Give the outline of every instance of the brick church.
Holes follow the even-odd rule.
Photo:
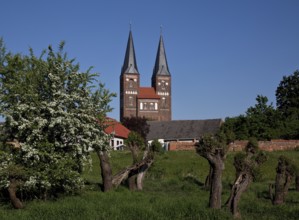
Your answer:
[[[121,71],[120,80],[120,119],[122,122],[124,117],[145,117],[153,121],[171,121],[172,117],[171,100],[171,75],[168,67],[162,34],[161,34],[158,47],[155,64],[153,69],[151,87],[140,87],[140,74],[138,70],[133,41],[132,32],[130,29],[124,61]]]

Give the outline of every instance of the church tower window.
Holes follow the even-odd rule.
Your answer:
[[[128,101],[129,105],[129,106],[133,106],[134,105],[133,101],[133,97],[131,96],[129,96],[129,103]]]

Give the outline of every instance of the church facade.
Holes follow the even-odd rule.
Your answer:
[[[121,71],[120,80],[120,121],[123,121],[123,117],[145,117],[149,120],[154,121],[171,121],[172,117],[171,100],[171,75],[168,67],[162,34],[160,36],[156,58],[152,74],[151,87],[140,87],[140,74],[138,70],[133,40],[132,31],[130,30],[124,61]]]

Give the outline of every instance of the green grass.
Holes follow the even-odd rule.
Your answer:
[[[202,187],[209,168],[207,161],[199,156],[194,152],[167,152],[167,153],[157,156],[154,164],[150,169],[146,176],[144,188],[143,192],[130,192],[125,186],[121,186],[117,189],[108,193],[101,193],[99,185],[101,183],[99,162],[97,156],[93,154],[93,168],[91,172],[85,172],[84,175],[88,184],[85,191],[81,194],[76,196],[66,196],[50,201],[29,201],[25,202],[26,208],[22,210],[13,210],[10,204],[4,202],[0,203],[0,219],[113,219],[231,219],[232,217],[228,210],[224,208],[220,210],[212,210],[207,208],[209,196],[209,192]],[[273,206],[269,200],[268,189],[269,182],[274,182],[278,156],[282,154],[293,159],[295,163],[299,166],[298,156],[299,152],[291,151],[268,153],[269,159],[262,167],[263,175],[259,182],[253,183],[250,187],[242,196],[239,206],[243,219],[298,219],[299,213],[299,192],[294,191],[294,185],[292,185],[287,197],[286,204],[281,206]],[[225,171],[223,175],[223,194],[222,199],[224,204],[230,193],[230,184],[233,182],[235,175],[234,169],[232,164],[234,153],[230,153],[227,158]],[[131,156],[129,152],[112,152],[111,157],[111,162],[114,173],[131,164]]]

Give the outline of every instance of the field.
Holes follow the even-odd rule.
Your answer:
[[[209,195],[209,192],[203,188],[203,183],[208,172],[208,165],[207,161],[199,156],[194,152],[189,152],[169,152],[156,156],[154,165],[150,169],[146,176],[144,188],[143,192],[131,192],[124,185],[111,192],[103,194],[100,190],[100,171],[98,158],[93,154],[93,168],[91,172],[85,171],[84,175],[87,182],[86,188],[81,194],[73,196],[62,196],[56,200],[44,201],[34,200],[36,201],[25,202],[26,208],[22,210],[13,210],[7,202],[1,201],[0,206],[0,219],[102,219],[178,219],[233,219],[226,207],[220,210],[212,210],[207,208]],[[275,178],[275,169],[277,165],[277,158],[282,154],[294,160],[299,167],[299,151],[285,151],[268,153],[269,159],[262,167],[262,175],[256,183],[255,181],[243,195],[239,206],[243,219],[299,219],[299,192],[295,191],[293,183],[288,194],[286,204],[281,206],[273,206],[269,198],[268,189],[269,183],[273,183]],[[231,183],[233,182],[235,175],[234,168],[232,164],[234,153],[229,153],[223,177],[223,190],[222,203],[224,204],[229,195]],[[112,152],[111,157],[112,166],[114,173],[118,171],[122,168],[131,164],[130,152],[122,151],[124,152]]]

